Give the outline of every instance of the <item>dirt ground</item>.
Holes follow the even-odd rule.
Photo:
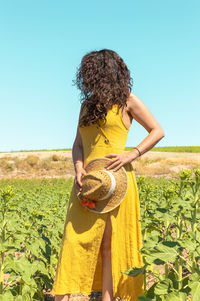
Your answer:
[[[45,178],[62,177],[69,178],[70,176],[74,176],[74,169],[72,159],[72,151],[41,151],[39,152],[22,152],[0,153],[0,179],[9,178],[18,178],[47,177]],[[200,153],[153,152],[152,151],[148,151],[140,157],[133,161],[132,163],[136,176],[142,176],[172,178],[179,178],[179,172],[184,169],[194,169],[200,167]]]
[[[200,153],[196,153],[172,152],[157,152],[149,151],[142,155],[143,159],[145,157],[150,159],[165,158],[182,158],[186,159],[197,160],[200,162]],[[35,151],[31,152],[4,152],[0,153],[0,158],[7,156],[12,157],[18,156],[20,158],[24,158],[31,154],[34,155],[38,156],[41,158],[46,158],[50,156],[55,154],[57,155],[66,157],[71,158],[72,156],[72,152],[70,151]]]

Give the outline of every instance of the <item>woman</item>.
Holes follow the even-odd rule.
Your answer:
[[[68,301],[70,294],[77,293],[89,294],[93,291],[102,291],[102,301],[110,301],[117,297],[132,301],[136,301],[138,296],[143,294],[143,275],[133,278],[122,273],[134,266],[141,267],[143,264],[141,255],[138,251],[142,246],[141,227],[139,222],[140,216],[140,207],[136,179],[131,163],[137,158],[149,150],[165,135],[161,126],[153,116],[144,103],[131,91],[132,81],[129,70],[121,57],[114,51],[107,49],[103,49],[99,51],[93,51],[85,55],[82,59],[81,64],[77,71],[75,83],[81,91],[82,99],[82,104],[77,132],[72,151],[75,173],[75,182],[73,186],[68,207],[61,250],[52,292],[55,296],[56,301]],[[108,213],[100,214],[91,212],[84,208],[77,199],[76,188],[81,191],[82,184],[81,179],[86,173],[84,167],[91,160],[99,157],[106,157],[110,159],[106,167],[115,171],[124,166],[128,177],[128,190],[124,200],[118,207]],[[129,152],[125,152],[125,146],[128,132],[133,119],[140,123],[149,133],[144,140]]]

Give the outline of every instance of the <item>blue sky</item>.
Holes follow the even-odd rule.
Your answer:
[[[22,0],[0,1],[0,108],[1,112],[0,125],[0,151],[71,148],[75,137],[80,106],[80,91],[71,84],[81,60],[87,52],[107,48],[116,51],[124,60],[130,70],[133,81],[133,91],[147,106],[162,126],[165,132],[165,136],[156,146],[200,145],[199,131],[200,99],[200,62],[199,58],[200,48],[199,30],[200,26],[199,12],[200,6],[199,1],[170,0],[106,1],[68,1],[36,0],[32,1]],[[128,135],[127,146],[137,146],[149,133],[134,120]]]

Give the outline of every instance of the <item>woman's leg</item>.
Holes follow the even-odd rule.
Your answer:
[[[112,230],[112,226],[110,218],[110,213],[108,213],[107,220],[103,237],[100,250],[101,250],[102,260],[102,301],[113,301],[113,295],[112,276],[111,255],[111,240]]]
[[[55,295],[55,301],[69,301],[69,298],[70,294],[67,294],[63,295]]]

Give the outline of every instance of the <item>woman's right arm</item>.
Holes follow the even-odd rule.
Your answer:
[[[86,172],[84,168],[83,167],[83,160],[84,162],[83,155],[83,148],[82,141],[79,129],[77,129],[77,133],[76,136],[72,149],[72,156],[74,165],[75,173],[75,183],[78,190],[79,191],[81,190],[82,184],[81,180],[82,176],[86,174]]]

